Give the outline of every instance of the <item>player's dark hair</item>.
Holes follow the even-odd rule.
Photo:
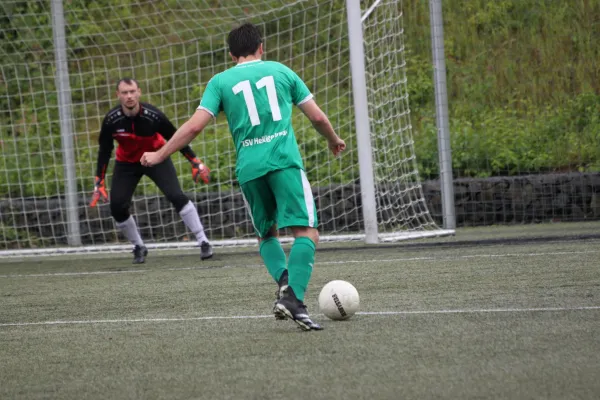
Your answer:
[[[245,57],[256,53],[262,41],[262,36],[260,30],[254,25],[250,23],[245,23],[240,26],[230,31],[227,39],[230,52],[235,57]]]
[[[138,81],[132,78],[126,77],[124,77],[119,80],[116,85],[116,90],[118,91],[121,83],[125,83],[129,85],[134,84],[139,88],[139,84]]]

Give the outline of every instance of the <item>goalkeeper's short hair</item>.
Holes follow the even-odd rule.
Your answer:
[[[135,83],[135,85],[139,88],[140,86],[137,80],[129,77],[124,77],[119,79],[116,85],[116,90],[118,91],[121,83],[125,83],[130,85]]]

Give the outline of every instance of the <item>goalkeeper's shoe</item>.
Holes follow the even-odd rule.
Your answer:
[[[306,331],[315,330],[322,330],[323,328],[318,324],[311,320],[306,307],[302,301],[298,300],[292,288],[289,285],[284,291],[284,295],[276,304],[275,308],[277,313],[294,321],[301,329]]]
[[[285,320],[286,316],[278,312],[276,306],[277,302],[283,297],[285,289],[289,288],[288,287],[288,271],[286,268],[282,274],[278,282],[278,287],[276,293],[276,299],[273,305],[273,312],[277,320]]]
[[[192,174],[194,182],[197,183],[200,179],[206,184],[208,184],[210,179],[210,170],[199,158],[195,158],[190,161],[192,168]]]
[[[134,255],[133,264],[140,264],[145,263],[145,256],[147,256],[148,252],[147,248],[145,246],[141,245],[136,245],[134,248],[133,253]]]
[[[95,207],[100,199],[105,203],[108,201],[108,196],[103,178],[97,177],[96,176],[95,181],[94,190],[90,204],[89,203],[90,207]]]
[[[209,242],[203,241],[200,246],[201,252],[200,254],[201,260],[210,259],[213,255],[213,251],[212,247]]]

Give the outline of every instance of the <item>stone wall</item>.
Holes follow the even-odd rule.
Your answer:
[[[498,224],[534,223],[552,221],[572,221],[600,219],[600,174],[555,174],[515,177],[500,177],[485,179],[457,179],[454,183],[457,226],[474,226]],[[1,237],[0,247],[15,247],[17,241],[34,246],[66,245],[66,216],[64,212],[64,200],[60,198],[30,198],[14,200],[0,200]],[[233,192],[224,193],[190,193],[201,211],[203,221],[211,238],[239,237],[252,234],[252,226],[248,221],[243,199],[239,193]],[[324,231],[356,232],[363,229],[359,185],[346,185],[334,187],[314,189],[321,225]],[[132,211],[136,216],[142,235],[149,241],[188,240],[183,222],[163,197],[135,198]],[[84,244],[100,244],[116,241],[118,233],[115,229],[108,205],[101,205],[92,209],[87,206],[88,198],[81,198],[79,206],[80,229]],[[438,181],[423,182],[423,190],[427,206],[436,222],[442,224],[442,211],[440,187]],[[383,199],[388,203],[399,199]],[[417,202],[414,207],[423,207]]]
[[[454,181],[455,203],[457,226],[476,226],[498,224],[533,223],[556,221],[575,221],[600,219],[600,174],[584,173],[535,175],[512,177],[499,177],[483,179],[458,179]],[[440,221],[442,215],[439,182],[424,182],[423,188],[426,200],[436,221]]]

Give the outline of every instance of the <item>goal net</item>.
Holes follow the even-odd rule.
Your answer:
[[[331,157],[325,142],[299,113],[294,114],[294,127],[315,196],[322,240],[348,240],[365,238],[352,94],[347,17],[343,0],[166,0],[132,0],[64,1],[64,12],[71,107],[75,178],[80,247],[66,248],[69,233],[67,221],[68,205],[65,199],[65,159],[61,138],[51,6],[51,0],[4,0],[0,5],[0,137],[0,250],[2,254],[55,253],[70,251],[124,250],[130,248],[114,225],[108,205],[88,208],[95,173],[99,127],[106,112],[117,103],[114,84],[124,75],[139,80],[143,100],[161,108],[177,127],[194,113],[208,80],[216,73],[232,66],[226,43],[226,33],[240,21],[257,23],[265,37],[265,58],[285,63],[302,77],[348,147],[341,158]],[[406,80],[406,67],[401,0],[362,2],[365,60],[378,225],[381,240],[432,236],[451,232],[440,229],[432,219],[424,197],[414,154]],[[189,164],[179,153],[173,156],[182,186],[199,209],[208,237],[217,245],[254,243],[253,230],[234,174],[235,152],[225,119],[221,117],[190,145],[212,170],[212,181],[208,185],[192,183]],[[195,245],[177,213],[148,178],[143,178],[135,192],[132,212],[149,247],[183,247]],[[113,166],[111,162],[106,178],[109,184]]]

